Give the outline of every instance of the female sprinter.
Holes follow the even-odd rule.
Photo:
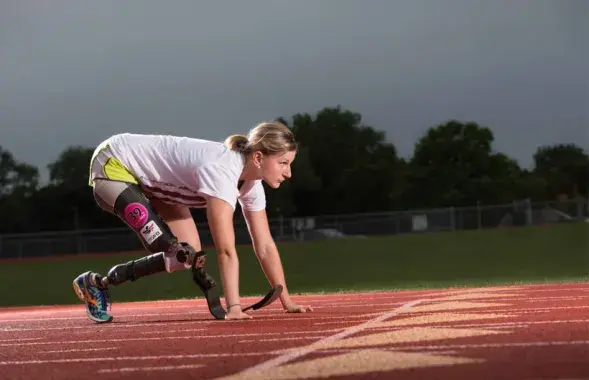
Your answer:
[[[297,305],[291,299],[287,290],[282,265],[276,245],[271,235],[265,210],[266,202],[262,180],[274,189],[291,177],[291,166],[297,151],[297,144],[291,131],[285,126],[276,122],[264,122],[252,129],[247,136],[233,135],[221,143],[192,138],[163,135],[118,134],[111,137],[97,147],[90,164],[90,182],[96,202],[102,209],[117,216],[135,232],[151,255],[112,267],[106,276],[91,272],[82,273],[72,282],[76,294],[86,305],[86,313],[91,320],[99,323],[112,321],[113,317],[107,313],[110,302],[108,285],[117,285],[156,273],[177,271],[190,268],[190,260],[183,259],[202,252],[201,241],[189,208],[205,208],[209,227],[215,245],[227,309],[226,319],[241,319],[252,318],[240,308],[239,281],[239,266],[233,226],[233,213],[239,200],[252,240],[254,251],[271,286],[282,285],[281,303],[287,312],[300,312],[313,311],[310,307]]]

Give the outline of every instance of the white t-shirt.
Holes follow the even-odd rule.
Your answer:
[[[261,180],[243,182],[238,190],[240,176],[244,167],[244,163],[242,155],[225,147],[222,143],[193,138],[162,135],[146,135],[125,133],[112,136],[108,140],[108,145],[114,155],[140,182],[146,194],[170,203],[181,204],[194,208],[206,207],[206,195],[226,200],[234,209],[238,200],[243,210],[256,211],[266,208],[266,199]]]

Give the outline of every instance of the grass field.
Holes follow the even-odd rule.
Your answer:
[[[381,290],[459,286],[587,280],[589,276],[589,224],[578,223],[551,226],[496,230],[448,232],[429,234],[350,239],[303,243],[287,243],[279,246],[287,277],[287,284],[292,293],[333,292],[363,290]],[[0,267],[0,306],[69,304],[79,302],[73,293],[71,283],[76,275],[88,269],[105,273],[114,265],[142,256],[143,253],[116,255],[69,257],[53,260],[4,261]],[[201,293],[191,281],[188,272],[176,272],[172,274],[160,274],[112,288],[111,294],[114,301],[152,300],[201,297]],[[265,294],[269,287],[250,247],[239,247],[241,295]],[[211,251],[208,255],[207,269],[215,278],[219,279],[215,253]]]

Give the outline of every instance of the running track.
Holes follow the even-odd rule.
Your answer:
[[[314,306],[314,312],[303,314],[285,314],[278,303],[252,313],[255,318],[245,321],[214,321],[206,309],[203,300],[114,304],[112,311],[115,319],[111,324],[97,325],[86,319],[82,305],[58,307],[0,309],[0,378],[5,379],[161,379],[316,379],[320,378],[351,379],[589,379],[589,283],[568,284],[352,294],[295,296],[295,301]],[[257,299],[247,298],[248,303]]]

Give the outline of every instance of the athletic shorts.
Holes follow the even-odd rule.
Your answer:
[[[108,145],[108,139],[98,146],[95,150],[90,163],[89,185],[93,187],[94,198],[99,206],[106,211],[114,213],[115,203],[120,194],[124,192],[131,184],[139,185],[139,182],[133,174],[115,157]],[[98,179],[103,179],[108,181],[94,182]]]
[[[139,185],[139,182],[136,178],[114,155],[109,146],[109,141],[107,140],[98,146],[95,150],[90,163],[89,185],[94,187],[96,179],[104,179],[129,183]]]

